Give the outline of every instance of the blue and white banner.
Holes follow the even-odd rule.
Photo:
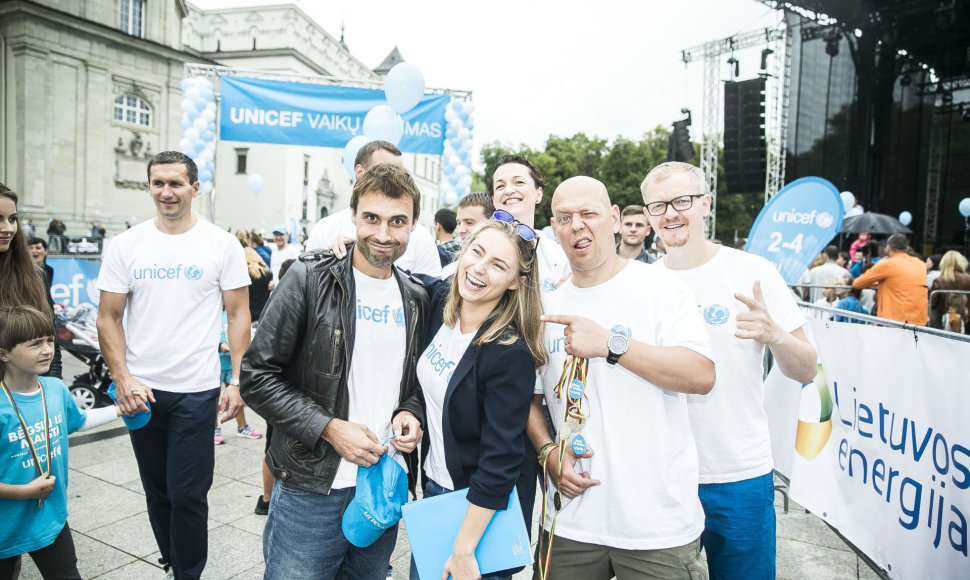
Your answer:
[[[813,382],[803,385],[779,375],[776,364],[764,386],[776,468],[790,478],[790,497],[837,529],[839,533],[895,578],[970,578],[968,558],[968,518],[970,514],[970,423],[965,419],[970,397],[965,378],[970,343],[908,330],[811,319],[807,326],[819,354],[818,374]]]
[[[745,250],[764,257],[774,264],[788,284],[795,284],[810,264],[840,231],[843,219],[843,204],[836,186],[819,177],[804,177],[789,184],[772,197],[759,214],[749,234]]]
[[[54,302],[62,304],[68,307],[74,307],[84,304],[98,305],[100,293],[97,287],[97,280],[100,268],[100,261],[93,261],[71,258],[48,257],[47,262],[53,269],[54,273],[51,294]]]
[[[385,92],[381,90],[292,82],[223,75],[220,80],[221,103],[219,120],[220,138],[224,140],[324,147],[344,147],[352,137],[362,135],[364,118],[374,106],[386,104]],[[446,128],[445,111],[450,96],[426,94],[416,106],[403,115],[405,133],[397,145],[404,152],[440,155],[443,149]]]

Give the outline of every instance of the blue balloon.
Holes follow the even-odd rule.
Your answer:
[[[199,181],[203,182],[211,180],[213,176],[211,172],[206,170],[203,170],[199,172],[198,177]]]
[[[214,93],[211,87],[207,87],[201,91],[201,99],[208,103],[214,100]]]
[[[385,80],[385,93],[388,104],[397,114],[403,114],[415,107],[420,101],[424,94],[425,88],[425,81],[421,70],[415,65],[405,62],[401,62],[393,67],[389,72]]]
[[[206,129],[200,136],[203,141],[208,142],[212,141],[214,138],[214,131],[210,129]]]
[[[970,216],[970,196],[961,200],[958,205],[958,209],[961,215],[966,218]]]
[[[374,139],[363,135],[359,135],[350,139],[344,149],[342,160],[350,178],[356,180],[355,167],[355,159],[361,147]]]
[[[448,127],[445,132],[445,135],[447,139],[452,139],[457,136],[457,132],[453,127],[449,126]]]
[[[903,211],[898,215],[898,220],[903,226],[907,226],[911,223],[913,215],[908,211]]]
[[[193,104],[196,112],[200,114],[205,110],[208,103],[200,97],[200,98],[196,100]]]
[[[181,124],[181,127],[183,130],[193,126],[193,124],[191,120],[190,121],[187,117],[185,118],[184,118]]]
[[[363,133],[372,140],[384,140],[396,145],[403,136],[404,126],[403,118],[398,114],[389,105],[379,105],[372,108],[366,115],[363,122]]]
[[[187,90],[189,87],[194,86],[192,79],[188,78],[183,78],[181,82],[180,83],[180,87],[183,92]]]

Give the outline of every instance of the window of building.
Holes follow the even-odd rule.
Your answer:
[[[120,27],[121,31],[133,36],[139,37],[143,37],[143,17],[145,0],[121,0],[120,19]]]
[[[114,120],[122,122],[144,126],[151,126],[152,122],[151,115],[151,109],[145,101],[134,95],[129,95],[118,96],[114,102]]]
[[[236,155],[236,174],[247,174],[247,161],[248,149],[242,148],[240,149],[235,149]]]

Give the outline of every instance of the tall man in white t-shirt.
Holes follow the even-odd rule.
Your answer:
[[[247,403],[275,427],[266,461],[275,478],[263,540],[267,579],[312,578],[384,578],[397,534],[397,525],[375,533],[372,543],[364,548],[349,544],[341,530],[341,514],[355,493],[357,469],[375,464],[388,449],[381,444],[394,434],[390,444],[398,450],[410,454],[422,437],[423,407],[415,373],[428,299],[423,286],[392,265],[403,253],[420,210],[420,194],[409,173],[397,164],[382,163],[365,172],[355,184],[351,204],[357,242],[345,258],[337,259],[330,251],[306,252],[282,277],[262,315],[253,342],[242,361],[242,391]],[[409,482],[413,491],[416,463],[410,463]]]
[[[407,248],[394,264],[403,270],[437,277],[441,276],[441,266],[438,251],[434,239],[428,229],[417,223],[412,231]],[[346,208],[318,221],[312,229],[305,245],[306,252],[331,248],[334,243],[342,238],[353,239],[357,231],[351,219],[352,208]],[[401,165],[401,151],[392,143],[381,140],[374,140],[361,147],[355,159],[355,179],[359,179],[364,172],[378,163],[390,163]]]
[[[488,191],[492,194],[494,209],[507,211],[518,221],[535,229],[535,213],[543,195],[544,179],[539,169],[525,157],[517,155],[508,155],[501,157],[487,179]],[[561,248],[554,241],[544,237],[536,237],[536,248],[541,289],[544,294],[557,289],[569,272],[569,263]]]
[[[232,378],[222,398],[223,422],[235,417],[243,406],[238,390],[240,360],[250,341],[248,290],[250,281],[242,248],[234,236],[192,215],[191,205],[199,190],[197,165],[182,153],[171,151],[156,154],[148,164],[148,190],[156,206],[156,217],[135,226],[116,236],[105,252],[98,280],[101,292],[97,325],[101,347],[115,384],[118,404],[126,416],[150,409],[152,417],[144,427],[129,432],[148,506],[148,514],[165,569],[177,579],[199,578],[207,560],[207,495],[213,479],[214,457],[212,426],[219,400],[220,359],[218,353],[223,304],[227,312],[229,345],[232,356]],[[126,327],[121,321],[127,312]]]
[[[697,456],[688,420],[687,394],[706,395],[714,384],[715,374],[707,337],[691,291],[667,271],[617,256],[614,237],[620,226],[619,208],[611,204],[604,184],[590,177],[574,177],[563,182],[556,190],[551,204],[556,234],[568,258],[573,276],[557,290],[544,295],[545,341],[551,361],[541,369],[529,419],[529,434],[552,485],[544,531],[549,532],[555,515],[554,540],[544,535],[536,564],[542,567],[550,541],[552,548],[548,578],[586,580],[656,577],[690,579],[703,577],[699,539],[703,526],[703,512],[697,497]],[[548,404],[561,446],[552,444],[541,408],[542,398]],[[588,361],[588,369],[571,364],[573,356]]]
[[[774,579],[775,547],[775,515],[773,505],[772,461],[767,420],[763,405],[763,348],[769,347],[779,368],[786,376],[805,384],[816,375],[816,353],[801,329],[805,322],[786,283],[773,265],[762,257],[718,245],[704,238],[704,217],[709,214],[712,202],[702,170],[685,163],[669,161],[654,168],[640,185],[650,223],[668,249],[664,258],[657,263],[658,269],[672,273],[693,290],[710,338],[718,377],[710,400],[689,406],[691,424],[700,460],[700,497],[706,516],[703,538],[711,579]],[[651,292],[653,288],[643,287],[642,292]]]

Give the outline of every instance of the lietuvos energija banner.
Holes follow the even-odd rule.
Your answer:
[[[819,373],[814,382],[801,386],[773,371],[766,382],[766,407],[771,425],[776,468],[791,478],[790,497],[837,529],[841,534],[895,578],[970,578],[970,561],[968,557],[967,518],[970,513],[970,370],[970,343],[900,329],[812,320],[808,323],[820,358]]]

